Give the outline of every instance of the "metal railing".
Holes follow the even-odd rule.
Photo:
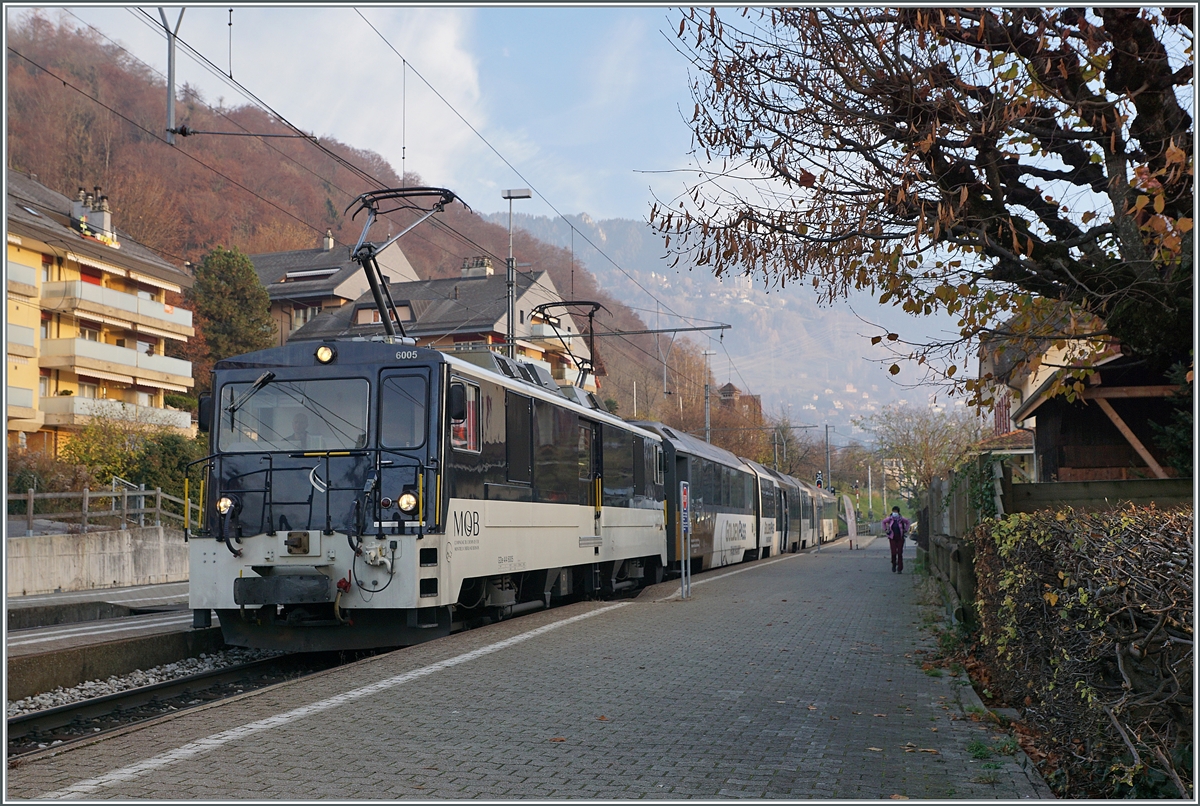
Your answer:
[[[64,521],[69,533],[131,528],[150,520],[153,526],[171,525],[182,529],[185,519],[184,510],[187,505],[184,500],[163,492],[157,487],[152,490],[131,489],[93,491],[86,487],[80,492],[38,493],[31,489],[24,493],[11,493],[7,495],[8,508],[7,517],[10,524],[25,519],[27,536],[34,535],[34,520]],[[193,522],[200,509],[198,504],[192,502]],[[67,502],[79,502],[72,508]],[[55,502],[49,508],[43,502]]]

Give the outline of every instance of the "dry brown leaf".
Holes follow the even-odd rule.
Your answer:
[[[550,742],[565,742],[565,737],[554,737],[549,739]]]
[[[868,747],[867,750],[870,751],[878,752],[882,752],[882,748],[874,747]]]

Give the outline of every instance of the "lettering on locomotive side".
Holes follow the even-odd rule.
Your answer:
[[[401,350],[396,352],[396,360],[414,360],[419,356],[416,350]]]
[[[478,536],[480,532],[480,516],[478,511],[453,512],[454,535],[470,537]]]
[[[724,536],[727,541],[745,541],[748,537],[747,523],[743,522],[728,521],[725,523]]]

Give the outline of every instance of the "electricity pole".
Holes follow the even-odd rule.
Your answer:
[[[705,357],[705,370],[706,370],[704,391],[705,427],[705,438],[706,442],[711,443],[710,396],[709,369],[709,364],[708,357],[717,354],[713,351],[706,350],[702,352]]]
[[[826,463],[826,470],[825,483],[827,488],[832,486],[831,465],[831,461],[829,437],[829,425],[825,423],[825,441]]]
[[[509,201],[509,253],[506,265],[507,291],[507,310],[506,355],[511,359],[515,359],[515,267],[513,251],[512,200],[531,198],[531,191],[526,188],[504,190],[501,197]]]

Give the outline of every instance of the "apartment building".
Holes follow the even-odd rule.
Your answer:
[[[167,343],[193,337],[192,312],[166,303],[166,292],[178,293],[192,284],[190,276],[116,230],[109,202],[100,189],[82,190],[73,200],[18,172],[7,171],[6,336],[6,412],[8,443],[56,453],[69,435],[100,414],[185,430],[192,428],[190,413],[166,407],[165,395],[188,392],[194,386],[191,363],[165,355]]]

